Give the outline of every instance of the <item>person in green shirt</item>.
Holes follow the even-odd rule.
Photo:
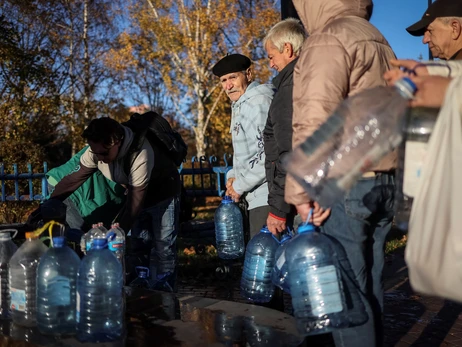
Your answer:
[[[85,232],[91,228],[92,224],[101,222],[109,229],[112,222],[124,205],[126,189],[121,185],[105,178],[100,171],[97,171],[66,199],[64,201],[66,208],[66,221],[71,229],[78,229]],[[48,191],[50,195],[59,181],[79,168],[81,155],[87,150],[88,146],[86,146],[69,160],[64,164],[47,172],[46,176],[48,184]]]

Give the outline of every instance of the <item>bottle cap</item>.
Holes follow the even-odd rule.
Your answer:
[[[26,232],[25,234],[25,238],[28,239],[36,239],[39,237],[35,235],[34,232]]]
[[[408,99],[412,99],[414,95],[417,91],[418,89],[416,85],[410,78],[406,77],[405,77],[395,82],[395,88],[397,88],[402,96]]]
[[[139,278],[147,278],[149,275],[149,268],[141,266],[137,266],[135,269],[137,273]]]
[[[302,223],[304,224],[300,224],[297,231],[298,233],[299,234],[304,233],[311,232],[315,231],[315,226],[311,223]]]
[[[260,232],[265,233],[271,233],[265,224],[261,229]]]
[[[284,233],[281,237],[280,241],[279,242],[280,244],[284,243],[288,241],[292,238],[291,235],[290,235],[286,233]]]
[[[229,196],[225,195],[222,200],[222,203],[232,203],[233,201],[231,197],[232,196]]]
[[[52,242],[53,240],[53,247],[55,248],[59,248],[64,246],[65,242],[65,238],[62,236],[58,236],[60,237],[53,237]]]
[[[107,248],[108,244],[107,239],[105,238],[95,238],[93,241],[92,245],[92,249],[102,249]]]

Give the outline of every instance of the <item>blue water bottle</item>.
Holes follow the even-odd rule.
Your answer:
[[[41,257],[37,272],[37,327],[42,334],[63,335],[75,334],[76,328],[76,294],[77,276],[80,263],[80,259],[74,251],[66,245],[65,237],[53,237],[53,248],[51,248]]]
[[[244,242],[244,237],[242,213],[237,205],[232,200],[230,196],[225,196],[216,211],[214,216],[217,250],[218,256],[222,259],[236,259],[243,256],[245,247]]]
[[[287,245],[285,251],[289,272],[289,286],[292,297],[292,303],[299,333],[305,336],[329,332],[336,328],[344,328],[349,326],[349,321],[346,312],[346,306],[342,282],[334,247],[328,237],[316,231],[313,224],[303,224],[298,228],[298,233]]]
[[[123,279],[122,266],[114,254],[108,248],[108,240],[105,238],[94,238],[92,248],[83,259],[79,269],[77,287],[77,337],[80,342],[105,342],[114,341],[120,339],[123,333],[123,319],[124,315],[123,292]],[[113,237],[113,233],[109,237]]]
[[[283,233],[279,242],[279,245],[276,251],[275,256],[275,264],[272,271],[272,280],[273,284],[281,289],[286,292],[290,294],[290,289],[288,283],[288,277],[289,273],[285,250],[289,242],[292,238],[292,234],[288,231]]]
[[[251,239],[247,246],[240,288],[242,296],[252,301],[259,303],[265,303],[270,301],[274,292],[274,286],[272,282],[272,270],[274,266],[275,258],[275,254],[279,244],[277,240],[273,236],[265,225],[256,236]]]

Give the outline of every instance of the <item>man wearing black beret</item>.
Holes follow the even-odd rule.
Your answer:
[[[252,80],[251,61],[248,57],[240,54],[232,54],[226,56],[216,63],[211,72],[219,78],[223,88],[232,102],[232,116],[230,129],[234,153],[233,158],[233,169],[229,171],[227,175],[226,194],[232,197],[234,201],[238,202],[245,196],[242,202],[248,204],[247,209],[250,227],[250,238],[258,233],[266,221],[269,212],[268,199],[268,189],[265,171],[265,156],[263,142],[263,131],[265,127],[268,115],[268,111],[274,94],[274,87],[270,84],[260,84]]]

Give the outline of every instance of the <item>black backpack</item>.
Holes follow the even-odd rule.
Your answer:
[[[129,127],[134,133],[134,139],[128,151],[127,156],[130,159],[124,163],[126,164],[125,172],[128,172],[135,159],[136,155],[140,150],[143,144],[144,139],[147,138],[151,144],[157,146],[163,150],[176,166],[180,166],[187,155],[187,146],[179,133],[172,129],[168,121],[157,113],[152,111],[149,111],[141,115],[137,113],[134,113],[127,122],[121,123],[125,126]]]

